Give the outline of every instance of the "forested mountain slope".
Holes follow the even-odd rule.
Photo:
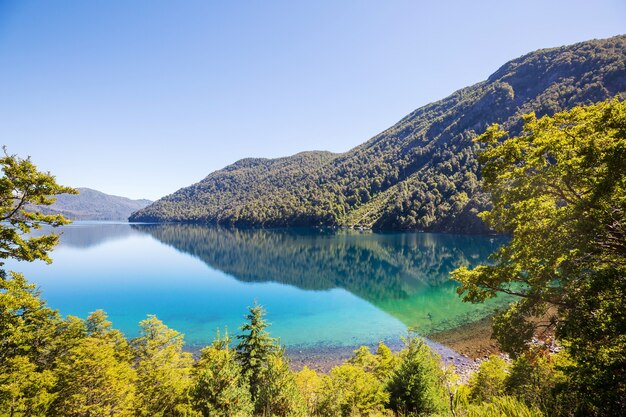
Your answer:
[[[99,191],[87,188],[78,188],[79,194],[63,194],[55,196],[56,200],[55,203],[49,206],[33,206],[28,209],[32,211],[39,211],[48,214],[63,214],[67,219],[78,220],[111,220],[126,221],[133,212],[153,203],[149,200],[142,199],[138,200],[133,200],[123,197],[106,194]]]
[[[533,111],[539,116],[616,97],[626,99],[626,35],[608,39],[588,41],[568,46],[537,51],[508,62],[485,81],[458,91],[443,100],[419,108],[385,131],[346,153],[307,152],[279,159],[245,159],[211,174],[198,183],[180,190],[133,214],[130,221],[157,221],[196,222],[258,227],[309,226],[361,226],[379,229],[408,229],[456,232],[485,232],[485,227],[476,215],[489,201],[481,189],[476,155],[479,145],[471,141],[493,123],[499,123],[514,134],[520,132],[522,115]]]

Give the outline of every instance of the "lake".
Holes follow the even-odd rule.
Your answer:
[[[54,262],[50,265],[42,263],[8,262],[6,268],[23,273],[40,287],[44,299],[62,314],[84,317],[98,308],[106,311],[114,325],[129,337],[137,336],[139,321],[154,313],[169,326],[183,333],[188,346],[197,347],[210,343],[219,327],[236,334],[248,307],[256,301],[267,308],[271,334],[289,347],[352,346],[399,338],[410,327],[423,335],[456,327],[484,317],[506,300],[496,300],[485,305],[464,304],[456,294],[457,284],[449,279],[449,271],[460,265],[475,265],[482,262],[505,241],[503,237],[410,233],[381,233],[340,230],[238,230],[182,224],[137,224],[94,222],[76,222],[56,230],[62,232],[61,243],[52,254]]]

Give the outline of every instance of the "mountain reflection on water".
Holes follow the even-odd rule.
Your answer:
[[[265,230],[230,229],[190,224],[132,224],[132,229],[148,234],[161,242],[201,260],[214,269],[220,270],[242,282],[275,282],[315,291],[342,288],[374,305],[422,334],[427,334],[451,328],[482,318],[507,301],[506,299],[494,300],[483,305],[464,304],[456,293],[457,284],[449,278],[449,272],[460,265],[473,266],[487,261],[490,254],[506,241],[504,237],[455,235],[420,233],[378,233],[347,230],[311,230],[307,229]]]
[[[84,249],[92,248],[110,241],[121,240],[131,236],[141,234],[137,229],[132,227],[127,222],[103,221],[74,221],[73,223],[58,228],[54,228],[47,226],[32,231],[32,236],[40,236],[46,234],[55,234],[60,236],[60,246]]]

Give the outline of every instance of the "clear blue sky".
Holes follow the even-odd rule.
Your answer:
[[[133,198],[157,198],[202,179],[207,174],[244,157],[278,157],[306,150],[346,151],[388,127],[415,108],[444,97],[458,89],[485,79],[507,61],[533,50],[626,33],[626,1],[592,1],[332,1],[60,1],[0,0],[0,143],[8,145],[10,153],[30,155],[40,168],[52,171],[62,184],[89,187]]]

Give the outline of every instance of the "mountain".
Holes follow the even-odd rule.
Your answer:
[[[132,213],[149,205],[152,201],[143,199],[137,200],[133,200],[123,197],[110,195],[88,188],[78,188],[79,194],[75,195],[65,194],[56,195],[56,202],[50,206],[32,206],[28,209],[32,211],[37,211],[48,214],[63,214],[66,218],[74,220],[115,220],[126,221]]]
[[[506,63],[485,81],[460,90],[442,100],[419,108],[388,129],[346,153],[306,152],[289,157],[274,159],[244,159],[211,174],[198,183],[179,190],[134,213],[129,221],[174,222],[192,222],[250,227],[328,226],[359,226],[377,229],[398,229],[474,233],[488,231],[476,214],[488,206],[488,198],[482,190],[476,154],[480,146],[472,141],[491,124],[498,123],[515,135],[522,130],[522,115],[533,111],[540,116],[616,97],[626,99],[626,34],[603,40],[594,40],[557,48],[539,50]]]

